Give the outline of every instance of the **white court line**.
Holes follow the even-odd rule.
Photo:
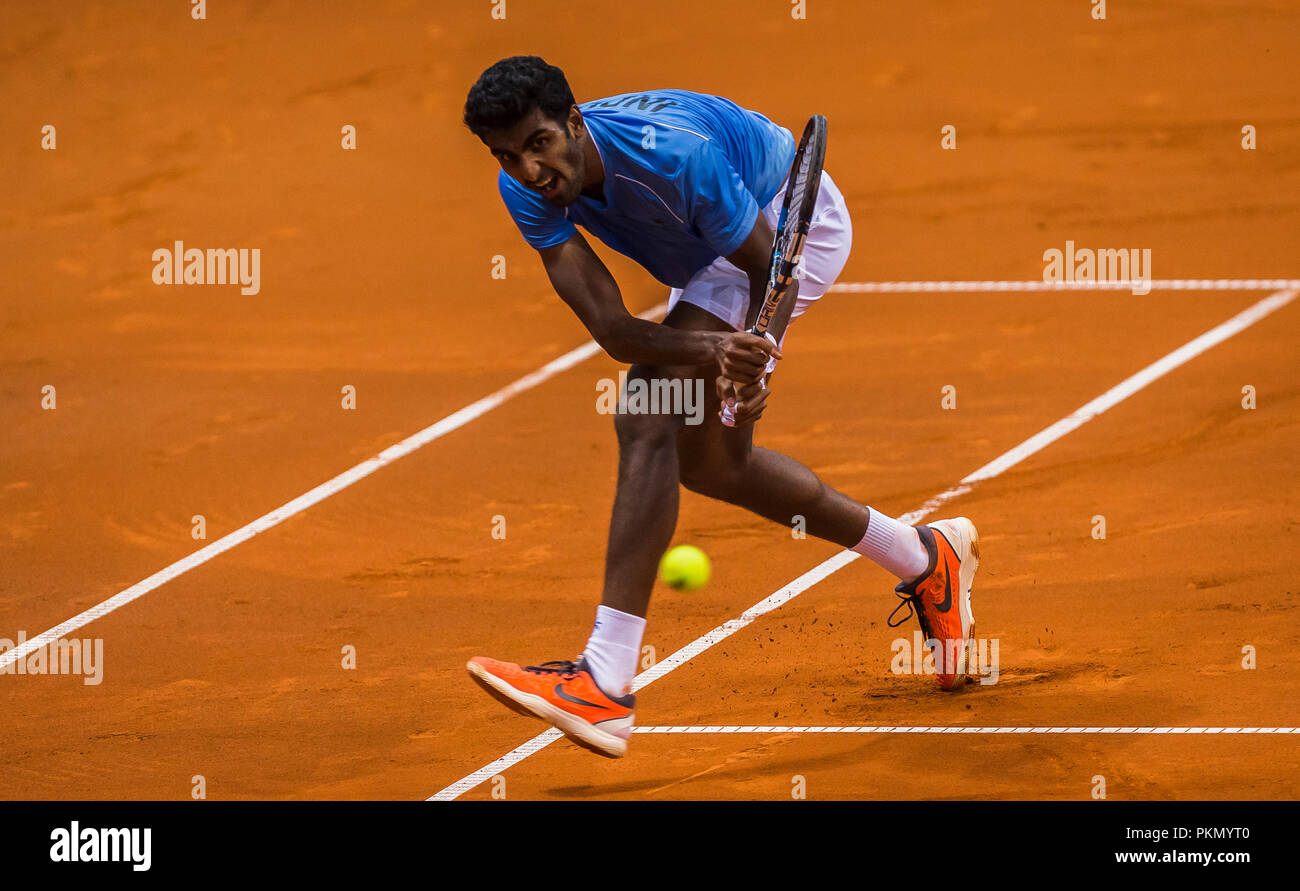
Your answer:
[[[1003,727],[954,725],[932,726],[896,726],[874,725],[842,726],[756,726],[657,726],[635,727],[633,733],[658,734],[689,733],[698,734],[815,733],[848,734],[1116,734],[1150,735],[1281,734],[1300,734],[1299,727],[1105,727],[1021,726]]]
[[[911,281],[840,283],[832,285],[830,292],[853,293],[975,292],[1018,292],[1128,290],[1140,287],[1155,290],[1300,290],[1300,279],[1162,279],[1143,282],[1128,280],[1104,282],[1056,282],[1003,280],[985,281]]]
[[[914,524],[948,501],[969,491],[974,483],[996,477],[1188,361],[1236,334],[1295,299],[1297,289],[1274,293],[1156,361],[1077,410],[1031,437],[961,480],[959,484],[932,498],[919,509],[899,518],[903,523]],[[777,608],[858,558],[858,553],[846,550],[834,555],[733,619],[707,633],[636,677],[632,689],[639,690],[771,611]],[[462,794],[544,748],[563,736],[552,728],[441,790],[427,800],[454,800]]]
[[[16,647],[0,654],[0,670],[121,607],[354,484],[383,467],[460,428],[516,396],[577,365],[600,351],[599,344],[589,341],[493,393],[451,414],[331,479],[124,590]],[[640,318],[657,319],[666,309],[665,302],[639,314]]]

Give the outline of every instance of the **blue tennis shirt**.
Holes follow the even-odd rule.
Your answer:
[[[497,182],[505,204],[528,244],[539,250],[566,242],[581,225],[615,251],[632,258],[666,286],[684,287],[693,274],[720,257],[734,253],[751,231],[761,208],[770,202],[783,184],[796,150],[792,134],[760,114],[742,108],[724,98],[678,90],[657,90],[593,100],[578,106],[604,165],[603,201],[583,195],[567,208],[557,208],[501,171]]]

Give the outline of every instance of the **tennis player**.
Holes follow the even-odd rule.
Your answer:
[[[578,744],[610,757],[624,756],[634,721],[633,683],[658,562],[670,543],[677,522],[679,483],[692,491],[745,508],[784,526],[803,516],[808,533],[857,551],[899,578],[901,624],[914,612],[931,648],[941,689],[952,689],[966,672],[966,643],[974,631],[969,597],[978,560],[977,530],[961,517],[912,527],[826,486],[810,469],[790,457],[752,445],[753,429],[770,399],[767,381],[779,358],[786,327],[825,294],[845,266],[853,238],[849,212],[835,182],[824,171],[793,300],[788,295],[770,329],[775,341],[747,333],[764,301],[776,223],[796,146],[790,131],[721,97],[678,90],[653,90],[576,103],[562,70],[533,55],[502,59],[484,72],[468,93],[463,120],[499,163],[498,190],[523,237],[538,253],[554,288],[611,358],[631,364],[627,380],[704,379],[707,402],[704,424],[687,424],[682,414],[616,414],[620,470],[608,537],[602,597],[588,642],[577,659],[526,666],[476,656],[467,666],[473,680],[512,709],[547,720]],[[663,324],[636,318],[625,307],[618,285],[578,227],[632,259],[671,290]],[[721,421],[724,400],[735,415],[734,427]]]

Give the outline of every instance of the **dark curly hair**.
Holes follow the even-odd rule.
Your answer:
[[[497,61],[483,73],[469,91],[464,109],[464,124],[481,139],[488,130],[508,128],[516,124],[535,108],[539,108],[545,116],[563,125],[575,100],[562,70],[535,56],[515,56]]]

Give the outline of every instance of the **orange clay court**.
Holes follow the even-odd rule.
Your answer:
[[[489,3],[222,3],[196,22],[182,3],[7,4],[1,13],[0,206],[0,634],[103,640],[102,683],[65,675],[0,675],[0,797],[11,799],[189,799],[200,775],[211,799],[487,799],[501,783],[513,799],[788,799],[799,775],[810,799],[1089,799],[1101,775],[1109,799],[1288,799],[1300,797],[1300,734],[1300,681],[1296,467],[1300,427],[1300,74],[1300,9],[1288,2],[1112,4],[1103,22],[1082,2],[866,5],[846,0],[810,0],[803,20],[784,2],[603,3],[577,14],[522,0],[494,20]],[[999,641],[999,682],[942,694],[930,677],[894,673],[892,643],[917,627],[888,628],[895,578],[864,559],[806,579],[841,549],[684,491],[675,542],[699,545],[713,559],[713,582],[694,593],[656,587],[646,639],[662,671],[638,693],[637,732],[625,759],[601,760],[487,698],[465,674],[476,653],[529,662],[577,655],[597,604],[618,455],[611,419],[595,412],[596,383],[619,372],[560,301],[500,201],[493,158],[459,122],[468,86],[496,58],[536,53],[564,69],[579,100],[670,86],[725,96],[797,132],[814,111],[831,124],[827,163],[852,212],[856,240],[840,284],[794,325],[755,441],[800,459],[835,487],[897,517],[946,499],[931,517],[966,515],[979,524],[983,556],[973,602],[981,636]],[[1070,242],[1085,248],[1150,249],[1153,290],[1043,288],[1043,252]],[[152,252],[178,241],[201,248],[260,248],[262,285],[154,285]],[[598,243],[633,312],[655,311],[667,289]],[[878,282],[1027,282],[948,289]],[[784,601],[737,628],[733,621],[782,590]],[[1078,409],[1111,392],[1105,411],[1080,423]],[[1036,450],[1030,437],[1074,416]],[[1136,387],[1113,389],[1174,354]],[[996,473],[961,481],[1008,454]]]

